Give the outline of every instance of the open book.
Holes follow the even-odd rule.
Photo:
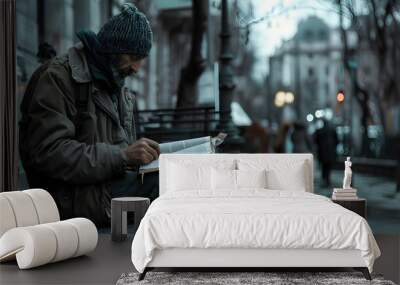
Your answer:
[[[227,134],[223,133],[219,133],[216,137],[211,137],[209,136],[191,139],[186,140],[176,141],[166,143],[162,143],[159,145],[161,154],[166,153],[199,154],[206,154],[215,153],[216,147],[221,144],[222,144]],[[142,165],[139,169],[140,174],[157,171],[159,170],[159,160],[155,160],[148,164]]]

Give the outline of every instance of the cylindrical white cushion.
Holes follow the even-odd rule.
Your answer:
[[[98,241],[98,235],[96,227],[90,220],[83,218],[76,218],[60,222],[58,210],[54,200],[48,192],[42,189],[31,189],[23,191],[17,191],[0,193],[0,261],[12,259],[16,257],[18,264],[21,269],[25,269],[82,255],[94,250]]]
[[[55,202],[52,196],[46,191],[42,189],[28,189],[30,190],[5,192],[0,193],[0,237],[8,230],[15,227],[28,226],[58,221],[61,219]]]
[[[22,192],[29,195],[33,202],[39,219],[39,224],[49,223],[59,221],[60,219],[59,213],[55,202],[52,196],[46,191],[42,189],[29,189]]]
[[[98,239],[98,235],[96,227],[90,220],[82,218],[75,218],[69,220],[27,227],[20,227],[9,230],[0,238],[0,261],[8,259],[12,255],[16,254],[17,263],[21,270],[42,265],[50,262],[54,262],[85,254],[95,249]]]
[[[7,198],[3,197],[5,196],[0,195],[0,237],[8,230],[16,227],[16,221],[13,210],[10,203]]]
[[[4,258],[8,259],[12,255],[16,255],[17,262],[20,269],[26,269],[42,265],[51,262],[55,255],[57,247],[57,241],[55,236],[51,229],[39,225],[34,226],[24,227],[17,227],[6,232],[0,239],[0,261]]]
[[[93,222],[87,219],[83,218],[74,218],[73,219],[65,220],[64,222],[69,223],[74,227],[78,234],[79,240],[79,244],[76,252],[74,257],[82,255],[94,250],[97,245],[98,239],[98,234],[97,229]]]
[[[44,224],[43,226],[48,228],[52,230],[56,237],[57,245],[57,250],[52,262],[55,262],[69,258],[75,255],[75,253],[77,250],[79,241],[78,234],[74,229],[72,229],[70,224],[65,222],[56,222],[52,223]]]
[[[9,201],[15,217],[17,227],[22,227],[35,225],[39,223],[38,216],[34,205],[32,200],[29,195],[28,195],[22,191],[11,191],[9,192],[2,192],[1,195]]]

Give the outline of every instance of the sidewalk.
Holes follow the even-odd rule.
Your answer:
[[[396,195],[396,182],[387,178],[358,173],[353,170],[353,181],[352,186],[358,190],[358,196],[367,199],[367,220],[375,234],[400,234],[400,193]],[[314,193],[330,197],[334,187],[341,187],[344,173],[343,171],[335,170],[331,173],[331,188],[321,187],[321,178],[320,171],[317,167],[315,171],[314,182],[315,180],[315,188]]]

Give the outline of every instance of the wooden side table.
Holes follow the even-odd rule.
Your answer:
[[[357,198],[359,199],[349,200],[340,200],[332,199],[333,202],[342,206],[343,207],[356,213],[362,217],[366,219],[367,218],[366,203],[367,203],[366,199],[362,198]]]
[[[150,204],[150,199],[141,197],[123,197],[119,198],[113,198],[111,202],[111,236],[113,241],[124,241],[127,237],[127,212],[134,212],[134,232],[136,232],[141,220],[144,216]]]

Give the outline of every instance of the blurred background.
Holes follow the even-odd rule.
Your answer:
[[[20,118],[20,103],[31,75],[42,64],[57,55],[61,55],[78,42],[76,32],[83,30],[97,31],[112,16],[118,14],[124,2],[133,2],[149,18],[154,34],[153,48],[140,72],[126,79],[122,92],[134,96],[136,130],[138,137],[146,137],[162,142],[228,133],[227,140],[219,147],[218,152],[267,153],[314,153],[314,189],[317,194],[331,197],[333,188],[343,186],[344,162],[349,155],[353,163],[353,187],[358,190],[358,196],[367,200],[367,220],[382,251],[382,256],[376,263],[376,271],[392,281],[399,282],[400,246],[400,0],[0,0],[0,152],[0,192],[29,188],[18,154],[18,122]]]
[[[153,47],[144,67],[138,74],[126,80],[124,91],[135,94],[135,112],[138,134],[161,142],[215,134],[222,130],[229,135],[220,152],[272,152],[287,153],[312,152],[315,156],[315,188],[317,193],[330,197],[333,187],[341,187],[345,157],[351,156],[353,163],[353,186],[359,190],[358,195],[368,199],[368,220],[375,233],[400,233],[400,0],[247,0],[139,0],[135,1],[111,0],[17,0],[16,5],[16,43],[17,105],[21,102],[25,88],[32,73],[41,63],[54,56],[62,54],[77,42],[76,32],[86,28],[97,32],[105,21],[119,12],[123,2],[134,2],[147,16],[152,26],[154,37]],[[19,188],[27,188],[23,168],[19,166]]]

